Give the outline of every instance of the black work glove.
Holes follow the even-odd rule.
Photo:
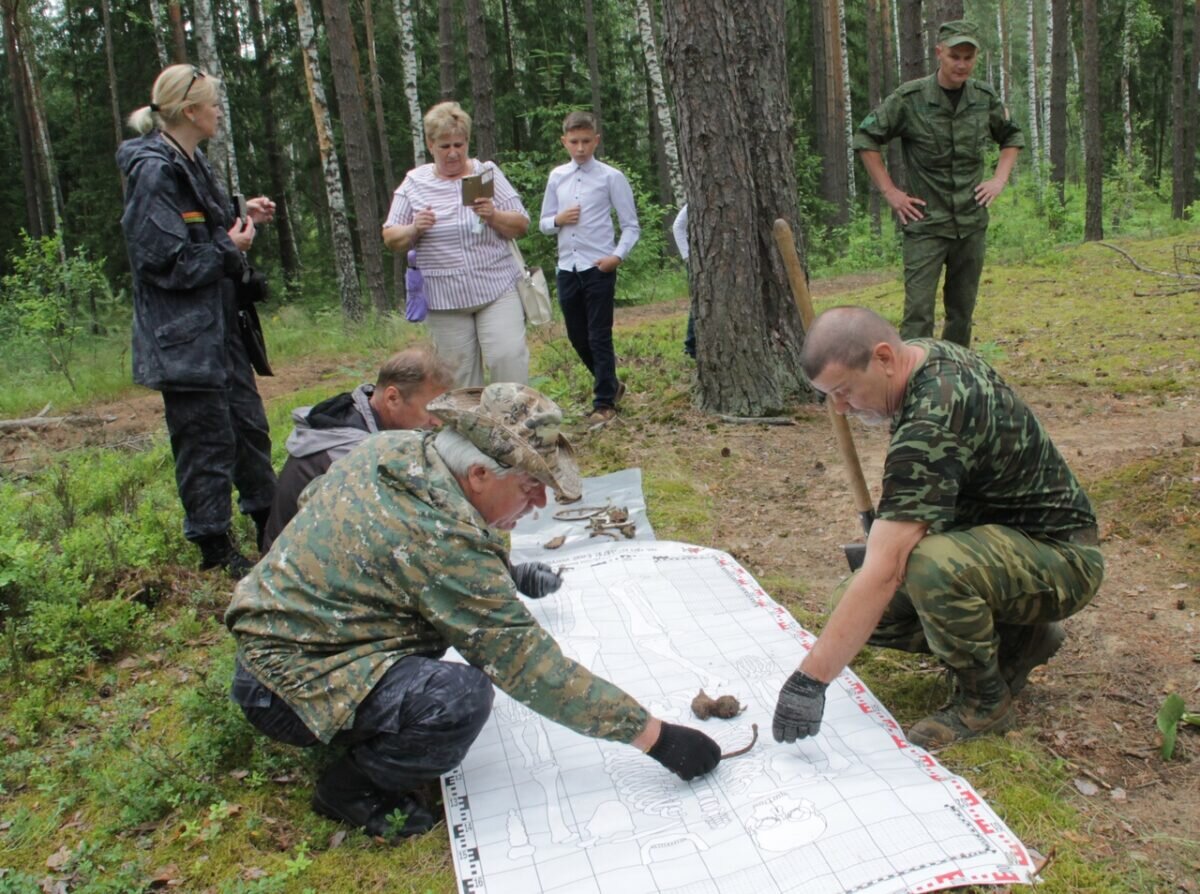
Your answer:
[[[796,669],[787,679],[781,689],[774,714],[772,732],[776,741],[791,743],[800,738],[816,735],[820,730],[825,701],[825,694],[828,684],[819,681]]]
[[[539,562],[531,562],[515,565],[510,568],[512,578],[517,589],[529,598],[539,599],[557,591],[561,587],[562,577],[549,566]]]
[[[720,761],[721,751],[716,742],[703,733],[689,727],[663,722],[658,740],[646,754],[688,782],[711,771]]]

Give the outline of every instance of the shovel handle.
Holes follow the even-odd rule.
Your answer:
[[[871,522],[874,517],[874,506],[862,470],[853,439],[846,418],[835,411],[832,403],[827,400],[826,406],[838,444],[839,451],[848,474],[854,502],[865,532],[869,532]],[[804,272],[801,266],[790,225],[783,219],[777,219],[773,226],[773,235],[785,267],[793,296],[806,332],[811,329],[815,315]]]

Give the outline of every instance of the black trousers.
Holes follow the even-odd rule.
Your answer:
[[[614,407],[618,387],[615,353],[612,336],[615,298],[616,272],[604,273],[595,267],[580,271],[558,270],[556,276],[558,299],[563,312],[568,338],[577,354],[594,377],[594,408]]]
[[[380,790],[396,792],[409,791],[423,782],[434,780],[461,763],[490,715],[495,691],[488,677],[472,666],[412,655],[397,661],[357,707],[353,727],[336,734],[332,744],[349,746],[357,764]],[[264,735],[286,744],[307,748],[320,742],[284,701],[272,693],[238,664],[230,697],[240,705],[248,721]]]
[[[239,507],[244,514],[271,508],[277,479],[271,464],[271,443],[265,411],[245,349],[236,333],[229,343],[230,364],[226,388],[212,391],[162,391],[167,426],[174,457],[177,488],[185,512],[184,535],[190,542],[228,531],[232,521],[232,486],[238,487]]]

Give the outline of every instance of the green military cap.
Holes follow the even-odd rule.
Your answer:
[[[582,495],[581,480],[571,444],[560,430],[563,418],[560,408],[551,400],[523,383],[491,383],[485,388],[464,388],[445,393],[427,405],[428,410],[470,441],[483,453],[504,466],[524,471],[555,491],[561,503],[576,500]]]
[[[966,20],[955,20],[944,23],[940,26],[938,34],[938,43],[950,47],[965,43],[969,43],[981,49],[978,26]]]

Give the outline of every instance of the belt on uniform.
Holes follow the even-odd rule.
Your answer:
[[[1099,546],[1098,530],[1096,526],[1087,526],[1063,532],[1057,532],[1052,535],[1053,539],[1070,543],[1074,545],[1091,546]]]

